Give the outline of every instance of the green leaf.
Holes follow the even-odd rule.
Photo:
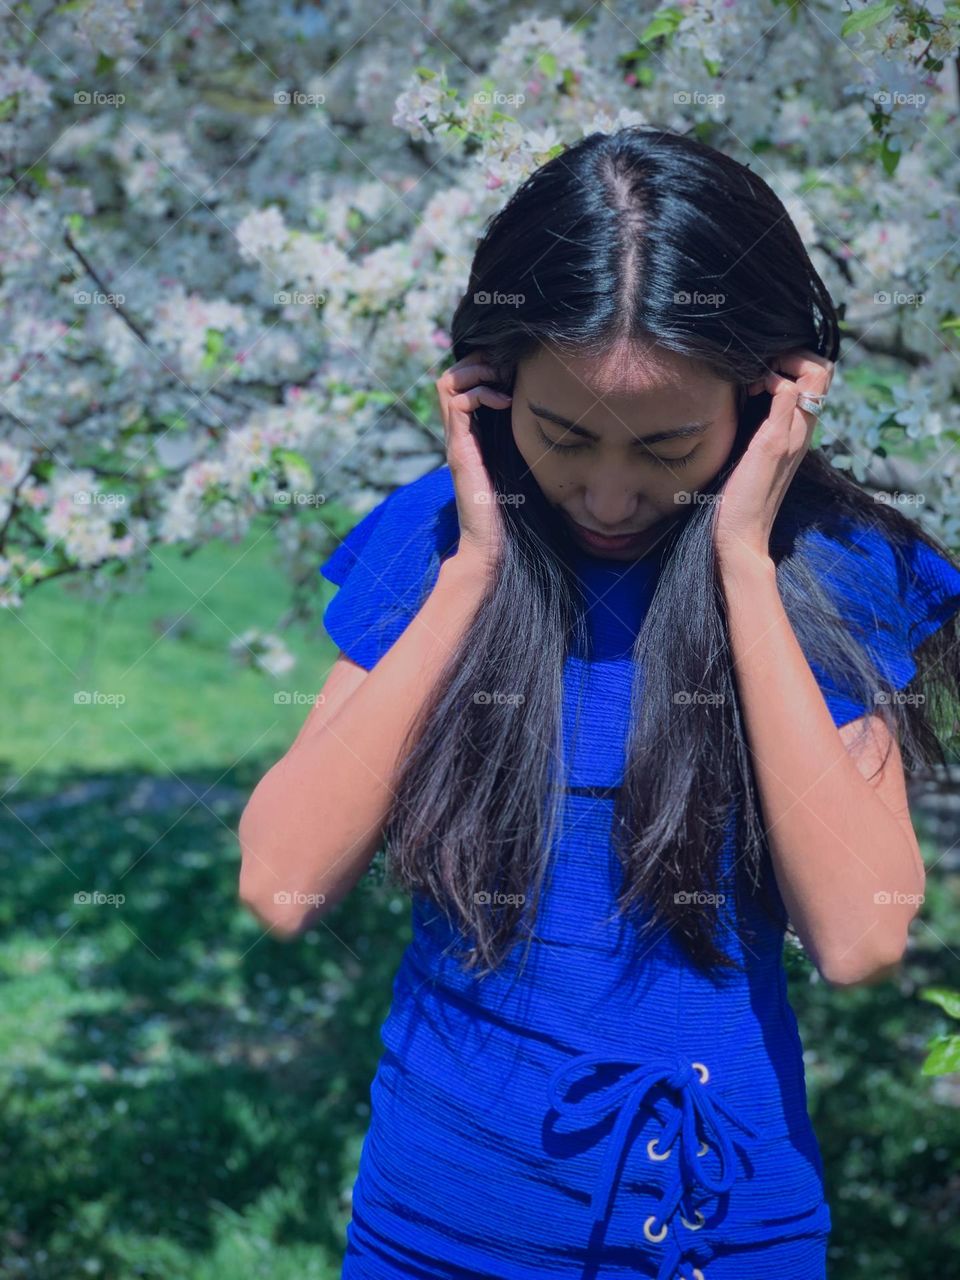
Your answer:
[[[174,411],[158,414],[156,420],[159,425],[164,427],[166,431],[176,431],[183,432],[188,429],[190,424],[189,419],[184,413],[178,413]]]
[[[45,189],[51,187],[47,176],[47,167],[38,163],[26,170],[22,177],[27,178],[34,182],[39,187]]]
[[[940,1036],[931,1041],[928,1047],[930,1051],[921,1068],[921,1074],[926,1075],[943,1075],[960,1071],[960,1036]]]
[[[890,140],[888,136],[884,136],[880,154],[881,163],[884,170],[888,176],[892,176],[895,172],[899,164],[902,153],[899,148],[895,150],[890,146]]]
[[[536,59],[536,66],[547,78],[552,79],[556,78],[558,67],[556,56],[550,52],[545,52]]]
[[[683,13],[679,8],[670,7],[657,11],[640,35],[640,44],[646,44],[656,39],[672,35],[683,20]]]
[[[841,38],[870,28],[892,16],[897,7],[895,3],[880,3],[869,6],[865,9],[850,15],[846,18],[841,28]]]
[[[289,470],[300,471],[312,482],[312,471],[308,462],[298,451],[288,448],[276,447],[272,452],[273,461]]]
[[[929,987],[923,989],[918,993],[921,998],[937,1005],[950,1016],[956,1019],[960,1019],[960,991],[942,987]]]
[[[206,331],[205,346],[205,354],[202,361],[203,368],[210,368],[216,364],[224,349],[224,335],[219,331],[208,327]]]

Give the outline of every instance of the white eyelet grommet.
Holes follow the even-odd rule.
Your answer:
[[[702,1156],[708,1153],[710,1149],[708,1144],[704,1141],[701,1141],[701,1143],[697,1153],[698,1156]]]
[[[692,1223],[687,1220],[680,1214],[680,1219],[684,1226],[691,1230],[696,1230],[701,1229],[705,1222],[705,1215],[697,1208],[695,1212],[697,1219],[697,1223]]]
[[[705,1064],[698,1062],[690,1063],[699,1074],[701,1083],[705,1084],[709,1078],[709,1071]]]
[[[706,1280],[703,1272],[698,1268],[693,1268],[693,1274],[694,1280]]]
[[[664,1152],[659,1152],[655,1150],[658,1140],[655,1136],[647,1143],[647,1150],[649,1158],[653,1160],[664,1160],[668,1158],[673,1148],[667,1148]]]
[[[655,1215],[650,1215],[644,1223],[644,1234],[649,1241],[656,1242],[660,1242],[665,1238],[668,1229],[666,1223],[664,1223],[659,1234],[653,1234],[650,1228],[650,1224],[656,1221]]]

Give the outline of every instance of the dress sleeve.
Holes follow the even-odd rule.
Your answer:
[[[459,535],[454,486],[447,464],[392,492],[368,513],[350,531],[319,569],[320,574],[339,588],[323,612],[324,628],[337,647],[354,662],[369,671],[395,642],[418,611],[435,582],[443,559],[457,549]]]
[[[877,673],[878,694],[884,687],[902,691],[917,675],[916,649],[960,611],[960,572],[951,562],[918,538],[896,543],[876,527],[858,526],[850,531],[855,545],[851,547],[835,539],[818,536],[814,543],[814,561],[837,609],[855,639],[864,648]],[[843,679],[810,662],[838,727],[868,713],[874,707],[853,696]]]

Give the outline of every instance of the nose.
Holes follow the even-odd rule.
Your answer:
[[[584,494],[584,506],[590,518],[591,526],[601,533],[612,535],[631,531],[637,528],[637,517],[639,504],[637,496],[633,493],[611,487],[604,490],[593,489]]]

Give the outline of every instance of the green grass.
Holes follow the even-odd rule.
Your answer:
[[[349,1203],[395,967],[407,939],[407,904],[371,875],[330,918],[292,945],[272,941],[235,900],[239,853],[234,832],[242,805],[256,781],[289,744],[307,712],[272,701],[277,687],[316,691],[334,654],[314,617],[288,637],[299,667],[281,682],[227,660],[226,643],[252,625],[271,630],[288,603],[266,539],[239,547],[213,546],[185,563],[171,550],[158,561],[146,589],[105,609],[53,584],[29,598],[21,617],[0,614],[5,716],[0,733],[4,804],[0,815],[0,1138],[0,1276],[36,1280],[260,1280],[334,1280],[339,1274]],[[943,940],[958,936],[958,877],[935,871],[904,985],[838,992],[813,981],[805,958],[791,955],[791,990],[807,1049],[811,1104],[826,1163],[834,1225],[830,1280],[949,1275],[960,1247],[951,1178],[960,1144],[960,1114],[918,1073],[927,1038],[944,1027],[943,1014],[914,995],[920,982],[960,986],[960,962]],[[76,688],[125,694],[122,707],[75,705]],[[75,903],[77,891],[125,895],[122,906]],[[159,630],[183,613],[189,625],[156,644]]]
[[[274,681],[228,657],[228,646],[251,626],[273,631],[290,603],[288,590],[263,520],[244,545],[214,544],[187,560],[174,548],[163,548],[153,556],[144,591],[109,602],[83,599],[76,583],[51,582],[27,596],[20,612],[0,611],[0,639],[5,657],[0,683],[8,713],[0,726],[0,761],[20,771],[41,762],[44,772],[67,767],[136,770],[156,773],[235,760],[245,750],[282,753],[306,716],[306,704],[276,705],[274,692],[290,687],[308,695],[318,689],[335,653],[315,617],[309,630],[302,625],[284,636],[299,662],[290,675]],[[305,586],[317,607],[336,590],[314,571]],[[93,691],[126,701],[76,704],[77,691]]]

